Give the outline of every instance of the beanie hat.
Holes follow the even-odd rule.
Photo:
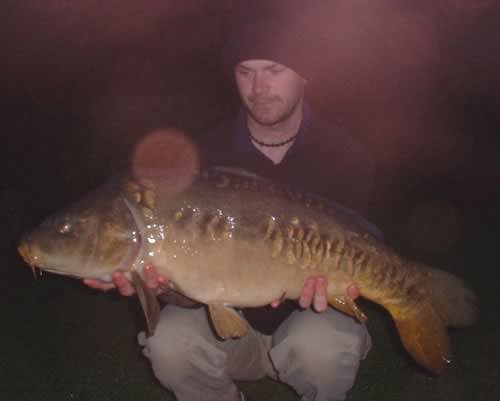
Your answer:
[[[222,51],[222,62],[224,70],[228,76],[232,77],[234,68],[238,63],[248,60],[259,59],[273,61],[286,66],[307,80],[308,72],[307,64],[308,60],[308,55],[306,54],[309,49],[305,42],[305,36],[300,29],[300,24],[294,25],[273,19],[253,19],[249,21],[241,21],[230,31],[229,36]]]

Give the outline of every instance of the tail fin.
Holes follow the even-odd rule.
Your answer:
[[[476,296],[460,279],[446,272],[428,267],[422,267],[432,274],[428,288],[427,298],[417,303],[386,305],[390,312],[398,329],[403,344],[407,350],[417,362],[434,373],[439,374],[444,372],[450,360],[449,343],[447,331],[447,326],[458,327],[464,327],[472,324],[477,319],[479,302]]]
[[[451,327],[466,327],[471,325],[477,320],[479,313],[479,300],[475,293],[465,285],[463,281],[457,277],[444,271],[428,267],[424,268],[431,273],[432,277],[430,284],[431,302],[443,320],[445,325]]]
[[[435,310],[428,302],[424,302],[415,307],[402,308],[395,306],[388,307],[398,329],[401,340],[405,348],[418,363],[432,372],[438,375],[444,373],[447,366],[450,361],[449,342],[446,327],[443,323],[441,317],[437,314]]]

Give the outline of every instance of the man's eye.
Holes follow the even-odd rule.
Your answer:
[[[252,71],[245,69],[237,69],[236,71],[239,76],[246,77],[250,76],[252,73]]]
[[[283,67],[274,67],[276,68],[272,68],[271,71],[272,74],[277,74],[281,73],[285,71],[285,68]]]
[[[72,228],[71,224],[69,222],[65,222],[58,226],[58,232],[61,234],[66,234],[70,232]]]

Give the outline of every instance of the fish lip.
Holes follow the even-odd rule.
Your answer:
[[[21,241],[17,248],[18,252],[26,263],[32,267],[36,267],[39,261],[39,257],[38,256],[34,254],[33,250],[28,241],[27,239]]]
[[[18,246],[17,249],[19,253],[25,262],[25,263],[29,265],[36,280],[38,273],[37,268],[40,272],[44,271],[52,273],[60,274],[65,275],[70,275],[70,274],[62,270],[52,267],[48,267],[39,253],[37,253],[33,246],[28,239],[23,239]]]
[[[35,254],[27,239],[23,239],[20,243],[17,248],[18,252],[26,263],[30,266],[32,272],[35,279],[37,278],[37,269],[40,265],[40,257]]]
[[[17,249],[19,253],[27,264],[29,265],[33,273],[35,279],[37,279],[38,275],[37,269],[40,270],[40,276],[43,271],[50,273],[78,278],[78,276],[72,274],[64,270],[61,270],[54,267],[44,267],[44,263],[40,256],[35,253],[30,245],[28,241],[24,240],[18,245]]]

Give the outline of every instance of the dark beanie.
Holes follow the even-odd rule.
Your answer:
[[[235,66],[240,62],[253,59],[259,59],[270,60],[289,67],[304,78],[308,79],[308,70],[307,66],[309,46],[307,46],[305,36],[300,28],[300,24],[291,24],[268,18],[266,19],[253,19],[249,21],[243,21],[233,27],[222,51],[222,63],[225,71],[231,78]]]

